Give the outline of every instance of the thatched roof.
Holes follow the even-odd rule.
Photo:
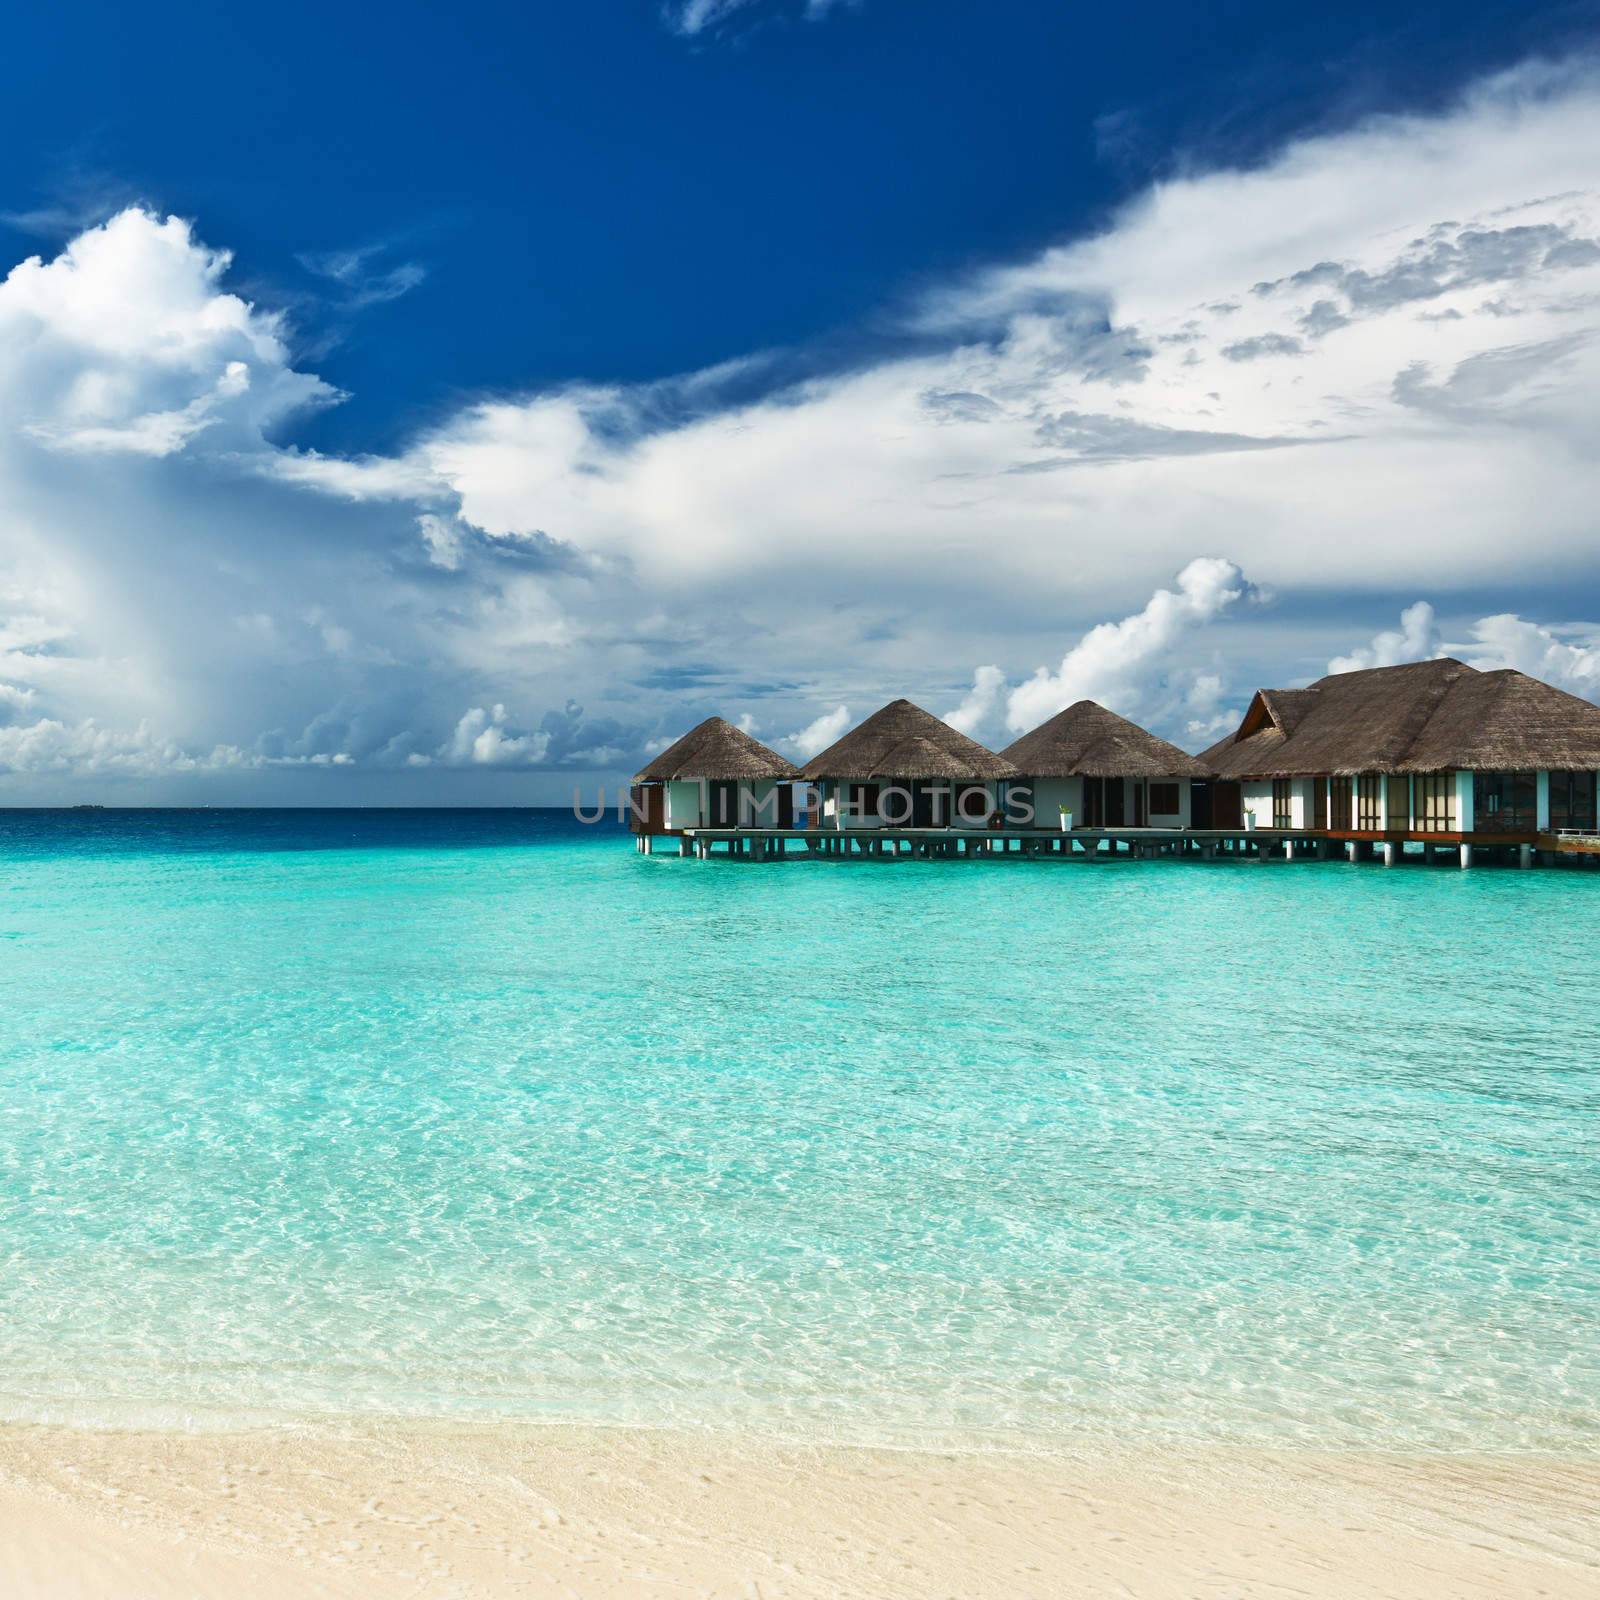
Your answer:
[[[1472,672],[1453,683],[1401,764],[1402,771],[1431,771],[1446,768],[1499,771],[1600,769],[1600,707],[1513,669]]]
[[[908,700],[900,698],[879,710],[800,769],[804,778],[860,781],[942,779],[977,782],[1019,776],[1016,767]]]
[[[1449,657],[1436,660],[1329,675],[1300,691],[1258,691],[1237,731],[1203,753],[1199,759],[1221,778],[1271,778],[1322,774],[1397,773],[1456,769],[1507,770],[1600,768],[1600,708],[1513,670],[1482,672]]]
[[[714,780],[796,779],[800,774],[791,762],[720,717],[708,718],[662,752],[635,775],[634,782],[663,782],[677,780]]]
[[[1003,750],[1001,755],[1029,777],[1054,778],[1073,776],[1153,778],[1206,778],[1210,771],[1192,756],[1093,701],[1084,700],[1071,705]]]

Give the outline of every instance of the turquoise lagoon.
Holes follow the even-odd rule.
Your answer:
[[[1600,1413],[1600,874],[1307,863],[703,862],[637,857],[622,834],[553,813],[79,813],[0,815],[0,1418],[172,1426],[347,1415],[507,1418],[746,1428],[819,1438],[1046,1449],[1099,1439],[1430,1449],[1591,1450]]]

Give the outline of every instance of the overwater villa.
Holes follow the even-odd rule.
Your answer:
[[[922,829],[936,828],[985,829],[1001,814],[1005,801],[1004,784],[1020,775],[1011,763],[906,699],[897,699],[879,710],[807,763],[799,775],[816,791],[815,815],[821,826],[837,830]]]
[[[1088,828],[1210,828],[1211,822],[1210,770],[1193,756],[1091,700],[1083,700],[1071,705],[1003,750],[1000,755],[1022,774],[1021,787],[1031,791],[1035,827],[1054,828],[1063,825]]]
[[[794,781],[800,774],[791,762],[723,718],[712,716],[670,745],[635,776],[630,797],[634,829],[646,854],[652,837],[700,829],[792,828],[794,820]]]
[[[651,762],[634,780],[634,828],[646,853],[653,835],[678,834],[682,854],[783,855],[792,844],[823,854],[1242,856],[1324,856],[1340,848],[1351,858],[1456,855],[1464,867],[1481,851],[1525,864],[1575,855],[1600,865],[1600,707],[1514,670],[1481,671],[1449,658],[1324,676],[1305,688],[1256,691],[1237,729],[1196,758],[1092,701],[1077,702],[996,754],[908,700],[892,701],[800,769],[720,718],[709,719]]]
[[[1257,691],[1238,729],[1199,757],[1221,781],[1240,784],[1240,820],[1255,828],[1307,833],[1345,842],[1352,857],[1377,844],[1390,862],[1404,842],[1456,844],[1466,865],[1475,845],[1518,847],[1526,860],[1538,844],[1554,845],[1561,833],[1594,833],[1600,750],[1600,707],[1515,670],[1480,671],[1452,658],[1329,675],[1302,689]],[[1213,825],[1225,823],[1214,797]]]

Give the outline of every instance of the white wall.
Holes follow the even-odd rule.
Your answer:
[[[1475,828],[1474,803],[1474,774],[1470,771],[1457,771],[1456,776],[1456,830],[1463,832],[1472,832]]]
[[[679,830],[700,826],[702,819],[702,786],[696,781],[671,781],[666,784],[666,809],[665,826],[670,830]]]
[[[1550,825],[1550,775],[1548,771],[1539,771],[1536,775],[1536,830],[1548,832]]]
[[[1273,792],[1271,780],[1255,780],[1242,783],[1242,804],[1244,812],[1253,817],[1255,828],[1268,828],[1272,827],[1273,811]]]
[[[1083,826],[1083,784],[1080,777],[1027,779],[1013,786],[1031,788],[1034,813],[1033,828],[1059,832],[1061,820],[1059,807],[1065,806],[1072,816],[1074,826]]]

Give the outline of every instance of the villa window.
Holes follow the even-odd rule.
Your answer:
[[[1550,827],[1554,830],[1566,829],[1592,831],[1597,828],[1597,793],[1596,772],[1592,771],[1554,772],[1549,773]]]
[[[1272,826],[1276,829],[1289,829],[1293,827],[1293,784],[1291,779],[1274,779],[1272,783]]]
[[[1456,831],[1456,774],[1449,771],[1419,774],[1414,780],[1415,827],[1417,831],[1443,833]]]
[[[1356,779],[1356,830],[1361,831],[1378,831],[1381,827],[1383,778],[1376,775],[1362,775]]]
[[[1410,824],[1411,804],[1410,779],[1404,775],[1391,775],[1387,781],[1387,827],[1392,830],[1406,830]]]
[[[1149,787],[1149,811],[1152,816],[1174,816],[1180,813],[1179,788],[1178,783],[1152,783]]]
[[[1534,772],[1479,772],[1474,774],[1474,823],[1476,831],[1491,833],[1532,833],[1536,827],[1537,779]]]

